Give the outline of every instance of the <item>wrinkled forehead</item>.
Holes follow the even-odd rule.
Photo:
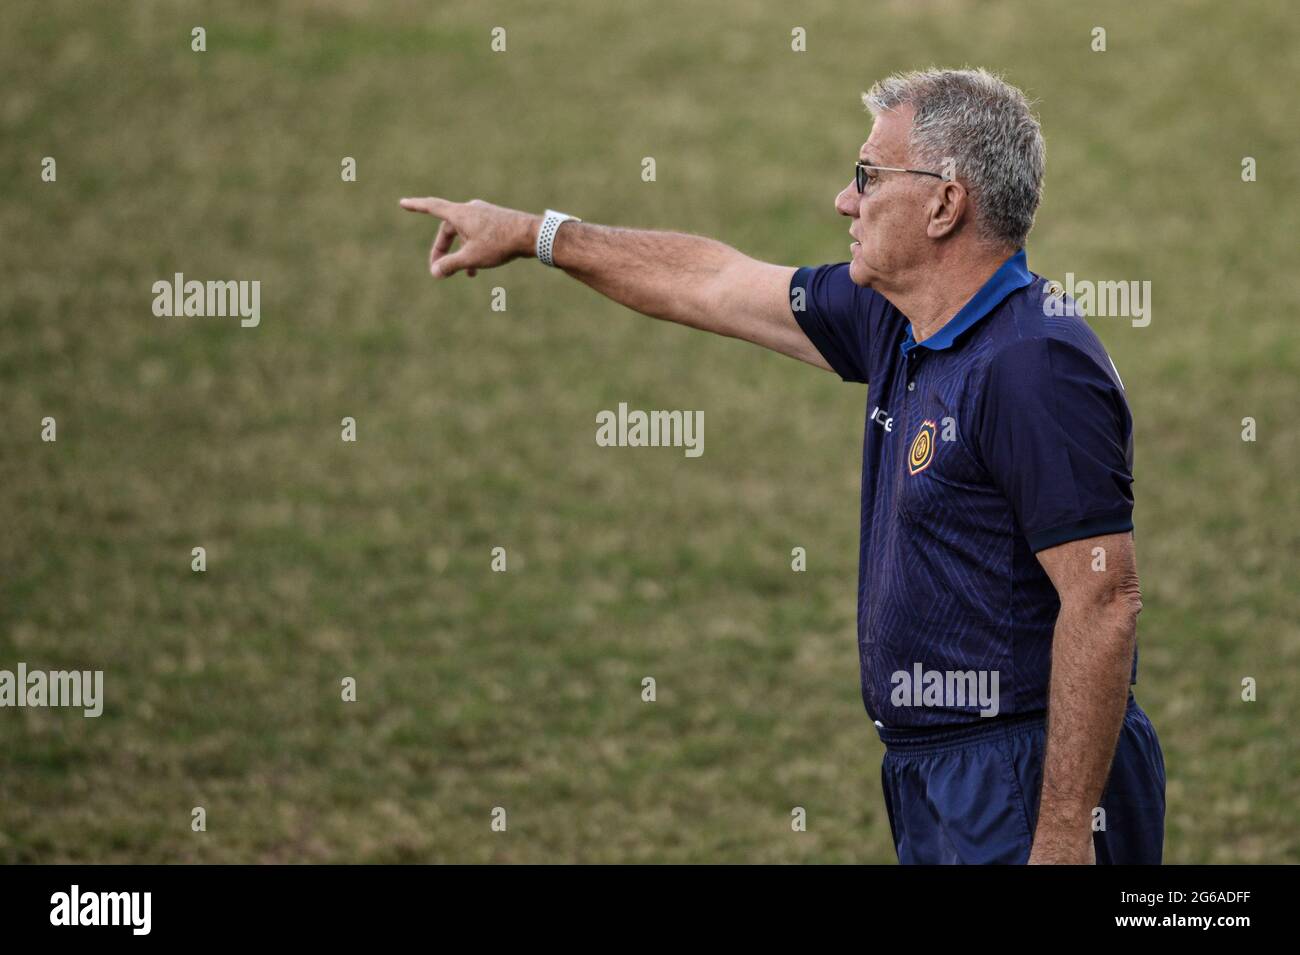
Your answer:
[[[909,159],[910,151],[909,141],[914,110],[908,103],[893,110],[884,111],[874,118],[871,133],[861,149],[859,158],[878,165],[905,165]]]

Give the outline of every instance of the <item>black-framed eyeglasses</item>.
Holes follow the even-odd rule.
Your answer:
[[[942,179],[947,178],[939,173],[925,170],[880,166],[868,163],[859,159],[855,164],[855,184],[860,195],[864,192],[867,181],[867,170],[884,171],[897,171],[930,176]]]

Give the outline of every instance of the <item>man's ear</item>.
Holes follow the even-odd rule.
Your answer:
[[[954,232],[960,224],[968,209],[969,197],[964,186],[955,180],[943,181],[941,188],[934,193],[927,207],[928,212],[927,237],[934,239],[941,238]]]

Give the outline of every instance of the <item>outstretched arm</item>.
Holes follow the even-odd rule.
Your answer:
[[[559,229],[551,254],[556,265],[605,296],[642,314],[754,343],[824,369],[831,369],[797,324],[790,309],[788,290],[794,268],[759,262],[713,239],[677,233],[617,228],[570,221]],[[475,200],[464,204],[433,197],[400,200],[404,210],[429,214],[442,220],[430,254],[430,273],[441,279],[463,270],[471,277],[481,270],[533,255],[541,217]],[[462,244],[453,252],[452,247],[458,236]]]

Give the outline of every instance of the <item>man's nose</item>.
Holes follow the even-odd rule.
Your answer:
[[[856,183],[851,183],[836,196],[835,207],[837,212],[842,215],[855,218],[858,216],[861,197],[856,188]]]

